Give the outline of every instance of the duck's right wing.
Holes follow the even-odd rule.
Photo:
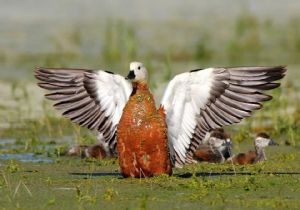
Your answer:
[[[59,110],[63,110],[62,115],[70,119],[71,121],[88,128],[92,130],[97,130],[103,138],[104,142],[107,143],[110,149],[114,150],[116,143],[115,132],[116,134],[116,127],[122,115],[123,109],[127,102],[132,91],[132,85],[122,76],[106,71],[98,70],[98,71],[78,69],[69,69],[37,68],[35,72],[35,77],[42,82],[37,84],[42,88],[50,91],[50,93],[45,95],[48,99],[56,101],[54,107]]]
[[[161,104],[165,111],[168,129],[168,135],[171,157],[176,167],[180,167],[185,164],[193,162],[193,154],[206,135],[206,133],[212,129],[219,128],[231,124],[240,122],[243,118],[251,116],[253,110],[257,110],[263,107],[261,102],[270,100],[272,97],[264,93],[265,90],[269,90],[278,87],[279,83],[273,82],[284,77],[286,71],[285,67],[279,66],[275,67],[246,67],[224,68],[209,68],[201,70],[197,70],[180,74],[170,81],[162,99]]]

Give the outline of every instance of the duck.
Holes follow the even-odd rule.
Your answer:
[[[110,151],[105,149],[101,143],[97,143],[99,144],[89,145],[76,145],[69,148],[66,153],[67,156],[79,156],[82,158],[91,158],[101,160],[105,158],[114,158],[115,156],[115,154]]]
[[[262,108],[262,102],[271,100],[273,96],[267,95],[264,91],[280,87],[280,82],[274,82],[285,77],[286,68],[282,66],[267,67],[263,66],[255,67],[216,67],[193,70],[179,74],[169,81],[162,98],[160,105],[156,108],[154,99],[148,85],[148,72],[143,63],[135,61],[130,63],[127,77],[105,70],[97,70],[66,68],[50,68],[36,67],[35,76],[39,81],[38,86],[50,92],[45,95],[46,98],[55,101],[54,107],[62,111],[62,115],[68,118],[73,122],[96,132],[103,137],[102,141],[112,149],[117,148],[121,173],[125,177],[132,177],[136,178],[158,176],[164,174],[171,175],[174,167],[181,168],[185,165],[194,163],[193,154],[204,138],[207,132],[213,129],[240,122],[243,118],[250,117],[254,111]]]
[[[201,144],[198,147],[194,154],[194,159],[198,161],[203,161],[213,163],[224,163],[227,159],[231,157],[231,153],[232,145],[231,140],[228,134],[228,133],[225,132],[223,128],[217,128],[219,129],[214,129],[207,133]]]
[[[268,146],[279,145],[272,139],[271,139],[269,135],[263,132],[259,133],[258,133],[254,140],[255,150],[251,150],[246,153],[240,153],[236,155],[229,159],[228,160],[228,161],[238,165],[254,164],[267,160],[264,148]]]
[[[67,149],[66,150],[64,153],[65,155],[70,156],[77,156],[84,157],[86,156],[85,152],[88,147],[88,145],[74,145]]]

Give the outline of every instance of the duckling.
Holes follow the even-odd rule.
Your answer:
[[[164,174],[172,175],[172,167],[182,167],[186,164],[194,163],[193,155],[209,130],[240,122],[243,118],[250,117],[253,111],[262,108],[262,102],[273,99],[263,91],[277,88],[280,84],[275,82],[285,76],[286,68],[282,66],[268,67],[225,67],[198,69],[176,75],[168,84],[158,109],[156,108],[153,96],[148,86],[148,71],[142,62],[131,62],[127,78],[109,71],[100,70],[37,68],[34,76],[40,81],[39,86],[51,92],[45,96],[49,99],[57,102],[53,106],[59,110],[63,110],[63,115],[72,121],[91,130],[95,130],[103,136],[103,141],[112,149],[117,147],[119,158],[119,163],[123,177],[149,177]]]
[[[88,145],[73,145],[75,146],[71,146],[68,150],[67,148],[66,155],[69,156],[78,156],[83,157],[87,156],[85,154],[85,152],[88,147]]]
[[[247,152],[248,153],[240,153],[234,156],[230,159],[228,161],[233,163],[236,164],[242,165],[249,164],[253,164],[267,160],[266,159],[266,157],[264,149],[266,146],[273,145],[279,145],[273,140],[272,140],[268,134],[262,132],[262,133],[257,134],[257,135],[254,141],[255,147],[255,151],[252,150]]]
[[[92,158],[102,160],[100,159],[108,158],[112,158],[116,155],[110,151],[104,148],[102,144],[96,144],[94,145],[77,145],[72,147],[67,151],[67,155],[70,156],[79,156],[82,158]]]
[[[203,141],[203,144],[200,144],[196,151],[195,150],[194,159],[198,161],[204,161],[214,163],[222,163],[230,157],[231,157],[231,152],[232,144],[228,134],[225,132],[223,128],[219,128],[221,129],[214,129],[209,132],[208,132]]]

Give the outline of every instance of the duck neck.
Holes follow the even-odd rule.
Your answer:
[[[265,152],[263,147],[259,147],[255,146],[256,154],[255,162],[258,162],[266,160],[266,157]]]
[[[140,80],[142,81],[136,81],[132,83],[133,87],[133,89],[142,90],[148,90],[148,85],[146,81],[144,80]]]
[[[224,158],[225,158],[225,160],[231,157],[231,148],[230,147],[226,147],[223,151],[222,153]]]
[[[135,95],[137,91],[149,91],[149,88],[147,82],[144,80],[140,80],[142,81],[136,81],[132,82],[133,90],[131,95],[133,95],[131,96]]]

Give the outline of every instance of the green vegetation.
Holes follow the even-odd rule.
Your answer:
[[[300,181],[299,174],[292,174],[294,170],[299,170],[299,151],[290,147],[276,149],[281,153],[288,152],[288,156],[293,155],[293,160],[289,157],[276,157],[275,149],[271,152],[269,161],[252,166],[233,166],[229,164],[200,164],[188,167],[182,170],[176,170],[172,177],[164,176],[142,179],[123,179],[118,172],[118,166],[116,162],[107,160],[97,161],[88,161],[64,158],[57,162],[52,164],[17,163],[13,161],[3,162],[0,168],[0,201],[3,209],[81,209],[161,209],[204,208],[218,209],[222,208],[239,209],[243,208],[250,209],[298,209],[300,205],[299,197],[300,193]]]
[[[245,11],[233,21],[224,26],[211,28],[200,24],[195,26],[192,34],[186,32],[186,37],[193,37],[189,39],[182,39],[181,43],[167,45],[163,37],[158,41],[154,34],[147,34],[142,25],[134,24],[121,20],[108,19],[103,27],[99,27],[97,23],[93,25],[71,26],[61,32],[50,37],[48,41],[52,48],[48,51],[39,52],[31,51],[14,51],[10,49],[1,49],[0,54],[0,66],[11,71],[9,74],[1,72],[2,78],[17,79],[21,76],[32,80],[32,71],[35,66],[93,68],[91,69],[103,68],[113,70],[123,74],[127,73],[129,61],[135,60],[144,60],[152,74],[156,74],[153,69],[159,69],[159,73],[163,75],[162,79],[168,79],[174,74],[188,69],[177,68],[188,63],[198,63],[199,67],[222,65],[276,65],[281,64],[300,65],[300,21],[295,17],[280,23],[274,22],[270,19],[260,20],[249,11]],[[162,24],[156,27],[170,28],[169,35],[175,32],[169,26]],[[170,63],[173,68],[170,75]],[[172,28],[176,31],[178,26]],[[92,32],[88,35],[86,31]],[[152,25],[148,26],[151,30]]]

